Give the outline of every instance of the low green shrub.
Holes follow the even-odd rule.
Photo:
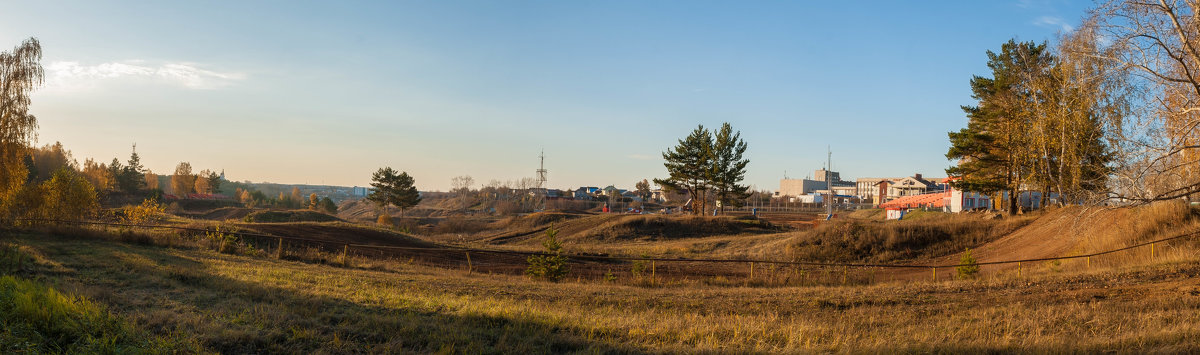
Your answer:
[[[568,273],[567,258],[562,255],[562,245],[555,237],[558,231],[550,227],[546,232],[546,240],[542,243],[546,251],[547,255],[534,255],[527,258],[527,265],[526,274],[532,277],[544,279],[554,282],[561,280]]]
[[[980,266],[978,265],[969,248],[967,248],[961,256],[959,264],[956,268],[958,279],[971,279],[976,277],[980,270]]]

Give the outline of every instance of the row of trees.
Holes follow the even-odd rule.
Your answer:
[[[201,194],[216,194],[221,192],[221,186],[223,182],[221,175],[214,171],[206,169],[194,174],[193,169],[190,163],[186,162],[181,162],[176,167],[173,174],[170,177],[170,192],[181,197],[194,193]]]
[[[724,206],[741,206],[749,193],[749,186],[739,184],[744,178],[749,160],[742,157],[748,147],[740,137],[740,132],[734,132],[729,123],[725,123],[715,134],[700,124],[692,133],[662,154],[670,177],[663,179],[654,179],[655,183],[670,191],[686,192],[692,200],[694,214],[702,214],[709,210],[708,203],[710,196],[723,211]]]
[[[948,134],[952,145],[946,157],[958,160],[958,165],[947,170],[960,188],[984,192],[1008,191],[1010,197],[1025,189],[1058,193],[1061,202],[1146,202],[1176,198],[1200,199],[1200,15],[1195,2],[1112,0],[1100,2],[1076,30],[1061,35],[1055,46],[1011,41],[1003,45],[999,53],[987,52],[993,77],[974,77],[970,84],[978,105],[964,107],[969,119],[968,128]],[[1008,211],[1020,211],[1016,199],[1009,199]]]
[[[1119,111],[1101,97],[1105,95],[1093,86],[1092,63],[1066,50],[1080,40],[1078,32],[1064,37],[1058,55],[1044,43],[1010,41],[1002,45],[1000,53],[988,51],[988,65],[992,70],[992,77],[974,77],[971,81],[973,97],[979,101],[978,105],[962,107],[969,119],[968,126],[960,131],[949,133],[951,145],[946,157],[958,160],[958,165],[946,170],[949,175],[959,179],[953,183],[960,189],[990,194],[1006,190],[1009,196],[1016,196],[1020,191],[1035,188],[1042,190],[1043,205],[1052,190],[1060,196],[1059,202],[1084,200],[1097,197],[1096,191],[1103,191],[1109,173],[1112,154],[1105,140],[1103,121]],[[1018,198],[1009,198],[1007,209],[1014,214],[1019,210]]]
[[[44,72],[40,62],[42,54],[40,43],[32,38],[25,41],[10,52],[0,52],[0,222],[17,218],[42,218],[71,219],[85,217],[95,212],[98,208],[96,191],[90,183],[69,166],[69,153],[58,144],[48,150],[55,150],[62,156],[56,164],[52,159],[35,159],[35,152],[31,147],[36,134],[37,118],[28,111],[30,101],[29,94],[44,81]]]

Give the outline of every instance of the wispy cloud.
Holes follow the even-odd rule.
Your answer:
[[[203,69],[199,64],[184,62],[169,62],[153,64],[138,60],[103,63],[90,65],[72,61],[64,61],[52,62],[46,66],[47,80],[47,90],[76,91],[96,88],[107,83],[138,81],[177,86],[189,89],[207,90],[224,87],[246,78],[243,73],[225,72]]]
[[[1061,18],[1056,16],[1041,16],[1032,23],[1035,25],[1041,26],[1058,27],[1064,32],[1071,32],[1075,29],[1074,26],[1068,23]]]
[[[662,157],[657,156],[641,154],[632,154],[627,156],[628,158],[636,160],[652,160],[659,159]]]

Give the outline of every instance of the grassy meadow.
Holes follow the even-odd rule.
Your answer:
[[[52,318],[29,312],[4,312],[4,325],[29,324],[32,329],[0,332],[2,352],[121,352],[131,348],[149,352],[216,353],[487,353],[824,352],[1195,352],[1200,350],[1200,283],[1192,276],[1200,273],[1200,260],[1179,258],[1147,265],[1076,272],[1044,271],[1020,278],[1002,275],[967,281],[883,283],[869,286],[748,288],[691,284],[645,287],[589,282],[548,283],[515,276],[468,274],[462,271],[399,265],[388,271],[339,268],[327,265],[223,254],[199,248],[171,248],[47,234],[5,234],[6,255],[23,255],[20,271],[8,257],[2,281],[6,308],[26,294],[50,294],[63,305]],[[75,326],[79,321],[106,325],[98,329]],[[72,344],[65,347],[49,347],[44,344]]]

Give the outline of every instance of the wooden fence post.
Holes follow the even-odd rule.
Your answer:
[[[344,267],[348,267],[349,266],[348,259],[348,254],[349,244],[344,244],[344,246],[341,257],[341,262]]]
[[[655,281],[656,275],[655,277],[656,271],[656,261],[652,260],[652,275],[651,280],[653,284],[654,279]]]
[[[932,280],[935,281],[937,280],[937,275],[936,273],[937,269],[936,267],[932,267]]]
[[[1020,262],[1017,263],[1018,267],[1018,277],[1019,279],[1022,275],[1022,263]]]
[[[471,260],[469,251],[467,252],[465,252],[467,264],[468,264],[468,274],[471,274],[473,269],[472,262]]]
[[[1151,243],[1150,247],[1151,255],[1151,259],[1152,261],[1155,257],[1155,244],[1157,243]]]
[[[278,237],[278,246],[276,252],[276,259],[281,259],[283,254],[283,250],[284,246],[282,237]]]
[[[749,278],[752,279],[754,278],[754,262],[750,261],[749,264],[750,269],[749,270]]]
[[[1089,270],[1091,267],[1091,261],[1090,263],[1091,258],[1090,256],[1086,258],[1086,265]]]

